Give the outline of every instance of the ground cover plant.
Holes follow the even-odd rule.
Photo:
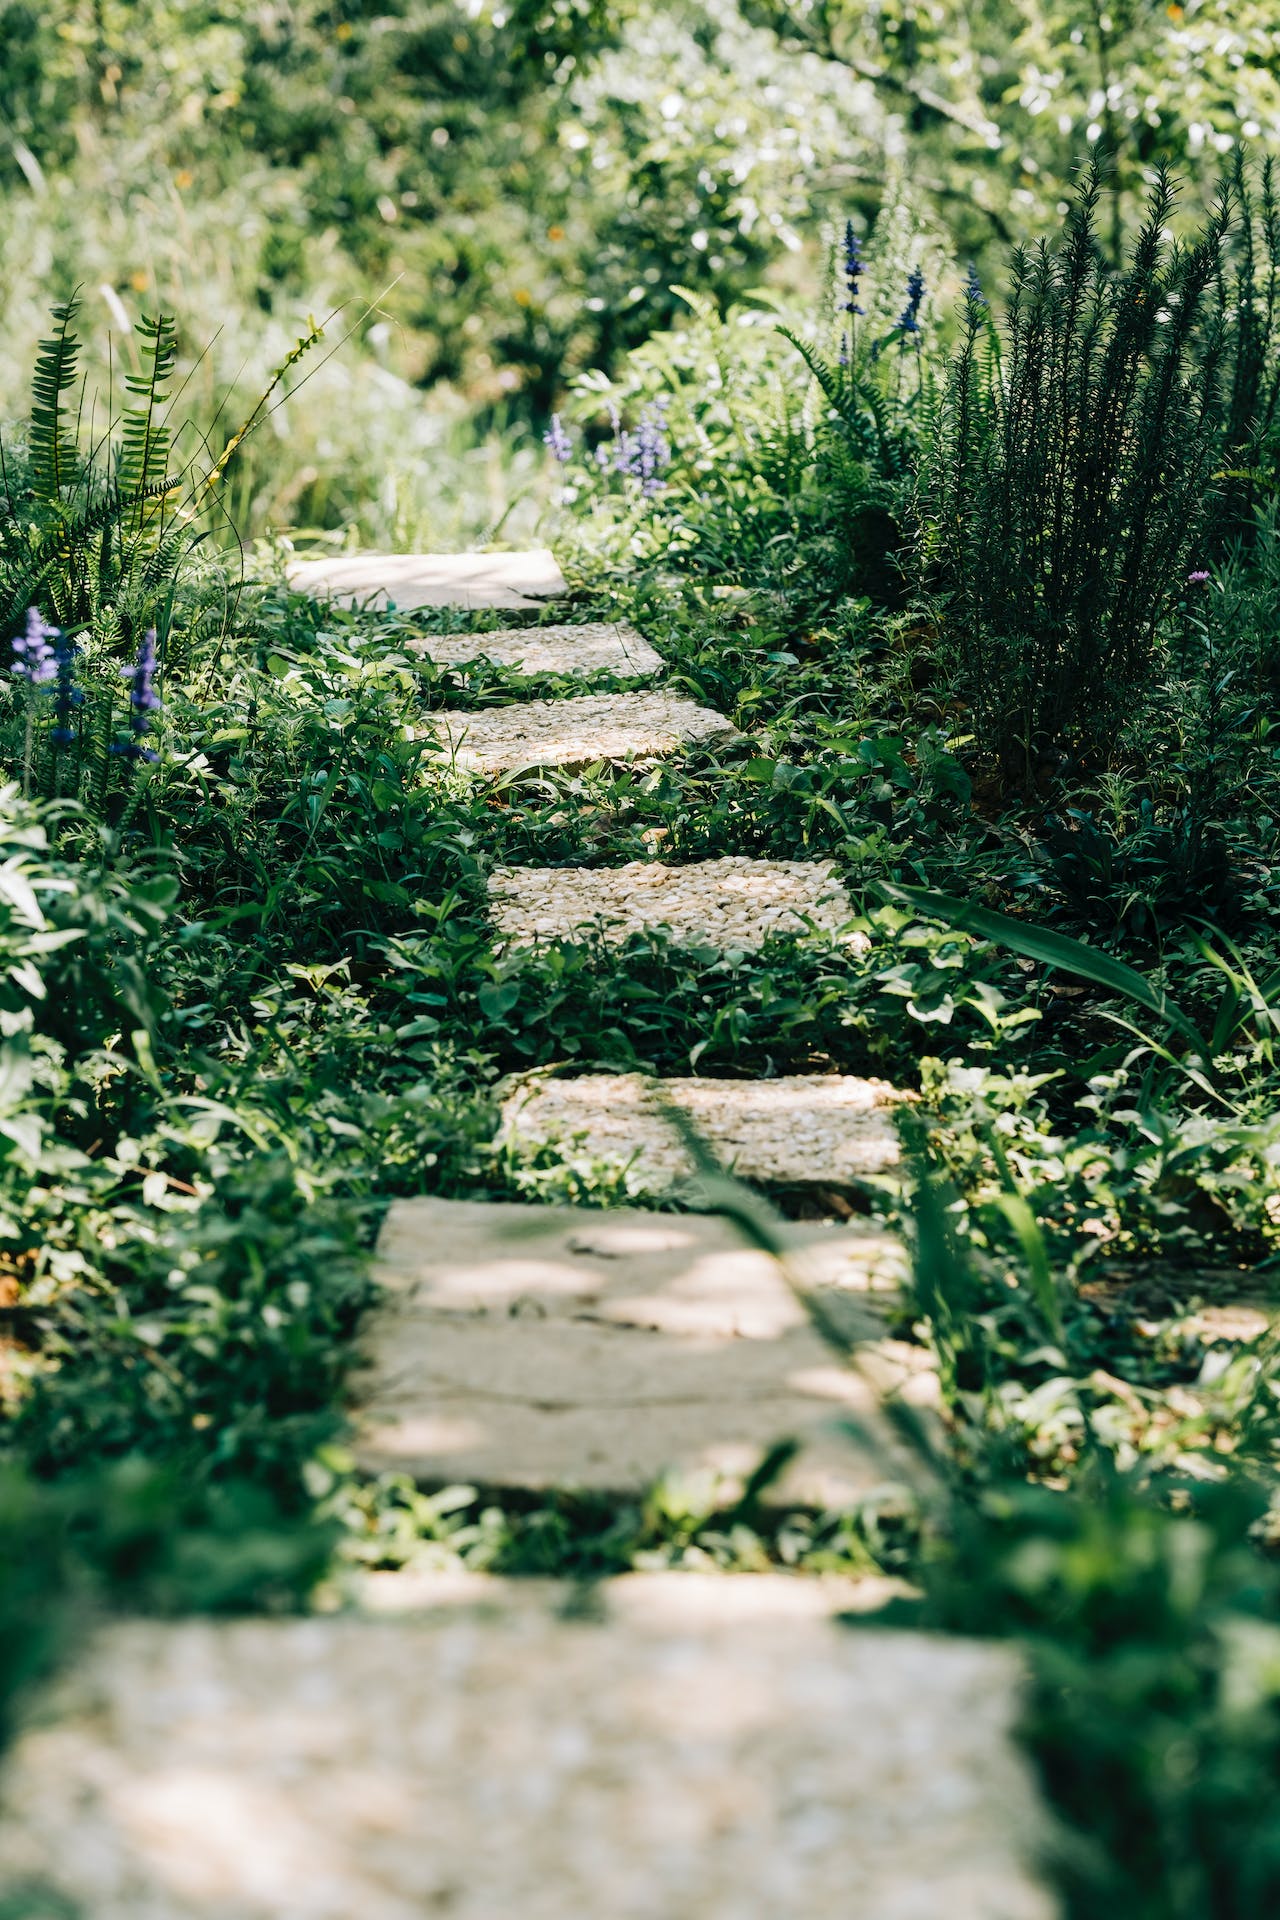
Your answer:
[[[1058,1866],[1075,1914],[1126,1906],[1154,1920],[1274,1909],[1275,1835],[1255,1813],[1275,1765],[1277,1064],[1276,221],[1269,163],[1240,156],[1184,180],[1088,171],[1061,215],[1068,163],[1037,107],[1019,186],[977,127],[1006,110],[989,69],[970,97],[941,83],[955,21],[859,23],[838,7],[688,9],[707,115],[772,35],[912,111],[919,143],[892,192],[812,193],[827,263],[801,299],[778,266],[791,200],[745,215],[745,179],[701,178],[730,134],[633,94],[659,54],[609,9],[523,7],[501,108],[470,93],[501,28],[486,8],[423,84],[451,8],[393,9],[379,42],[363,9],[311,9],[277,68],[258,25],[200,16],[201,71],[220,74],[180,152],[144,108],[149,42],[113,13],[96,41],[76,7],[9,22],[60,113],[16,119],[15,167],[75,182],[70,131],[117,166],[134,138],[143,182],[182,159],[214,219],[235,220],[237,155],[271,155],[270,194],[299,191],[303,214],[264,235],[255,291],[213,277],[243,339],[255,312],[278,365],[291,296],[318,278],[362,314],[374,280],[411,265],[411,360],[377,389],[398,427],[411,381],[462,380],[482,430],[514,408],[501,484],[470,500],[473,453],[455,446],[462,529],[504,538],[523,475],[573,582],[568,618],[633,619],[667,660],[670,684],[726,713],[744,737],[718,753],[479,782],[446,763],[424,730],[431,714],[570,692],[493,669],[435,670],[408,643],[510,617],[325,609],[286,589],[278,540],[240,557],[227,526],[413,543],[423,517],[339,449],[306,468],[270,407],[334,409],[333,386],[285,384],[261,412],[238,496],[188,323],[146,322],[115,434],[79,402],[72,307],[63,299],[6,457],[0,557],[7,657],[0,715],[0,1350],[3,1687],[24,1684],[95,1607],[284,1608],[338,1600],[350,1568],[443,1564],[591,1577],[633,1565],[882,1569],[911,1576],[933,1625],[1017,1636],[1034,1662],[1027,1733],[1054,1802],[1077,1833]],[[913,1238],[917,1279],[894,1330],[931,1356],[943,1385],[946,1451],[927,1465],[934,1498],[897,1483],[856,1513],[774,1515],[703,1485],[664,1485],[636,1507],[566,1497],[526,1503],[359,1476],[342,1444],[341,1391],[381,1213],[400,1194],[563,1198],[605,1206],[625,1197],[625,1168],[496,1145],[496,1083],[527,1066],[684,1073],[876,1072],[915,1094],[909,1178],[822,1197],[819,1210],[880,1215]],[[728,852],[833,860],[866,948],[807,935],[728,955],[636,937],[620,955],[583,941],[497,954],[483,910],[486,875],[500,863],[611,866],[656,854],[679,863]],[[542,165],[549,114],[612,156],[612,187],[569,243],[534,230],[580,177],[523,180],[519,246],[480,238],[483,168]],[[1213,12],[1188,8],[1188,25],[1108,27],[1048,91],[1078,89],[1082,62],[1150,59],[1158,114],[1174,112],[1171,72]],[[926,184],[958,142],[992,188],[948,231],[949,198]],[[176,475],[167,395],[190,376],[195,426]],[[223,535],[203,541],[172,481],[211,490]],[[335,86],[362,143],[351,154],[319,115]],[[724,1201],[768,1240],[759,1194]],[[1023,238],[1012,265],[972,225]],[[1209,132],[1245,117],[1214,100]],[[82,236],[63,205],[58,248]]]

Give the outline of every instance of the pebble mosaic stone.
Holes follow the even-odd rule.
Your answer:
[[[828,937],[839,935],[853,917],[853,907],[832,866],[819,862],[759,860],[739,855],[679,866],[639,860],[612,869],[496,868],[489,881],[490,912],[497,932],[509,944],[531,944],[593,932],[610,944],[620,944],[633,934],[662,932],[676,945],[753,950],[774,934],[801,934],[811,930]],[[865,949],[864,935],[851,933],[849,943]]]
[[[541,766],[582,767],[598,760],[648,763],[687,747],[722,743],[739,737],[733,725],[718,713],[663,690],[577,696],[569,699],[536,701],[466,713],[447,712],[433,717],[423,731],[438,738],[445,753],[459,768],[494,776]]]
[[[622,1167],[631,1193],[661,1192],[693,1177],[695,1166],[665,1107],[668,1101],[683,1111],[719,1162],[745,1179],[836,1187],[891,1171],[901,1156],[893,1109],[900,1099],[885,1082],[842,1076],[792,1076],[769,1081],[677,1079],[654,1082],[639,1073],[558,1078],[531,1076],[514,1079],[503,1086],[503,1141],[535,1148],[555,1141],[561,1158],[572,1164]]]
[[[535,607],[567,591],[567,585],[550,550],[539,549],[526,552],[482,554],[394,554],[370,553],[294,561],[287,569],[288,584],[299,592],[353,606],[410,610],[418,607],[449,605],[466,609]]]
[[[440,667],[462,669],[484,659],[494,666],[526,677],[569,676],[582,679],[607,674],[620,678],[638,678],[657,673],[664,664],[661,657],[633,627],[619,623],[596,622],[577,625],[550,625],[463,635],[425,635],[406,644]]]
[[[376,1276],[383,1291],[362,1332],[363,1366],[355,1375],[357,1457],[368,1471],[405,1471],[427,1484],[460,1481],[510,1488],[579,1487],[635,1496],[669,1470],[738,1487],[782,1435],[797,1436],[802,1450],[769,1497],[839,1507],[911,1468],[877,1409],[884,1393],[900,1392],[917,1404],[932,1403],[935,1385],[924,1349],[886,1338],[886,1318],[904,1269],[899,1241],[868,1226],[785,1228],[793,1279],[829,1300],[849,1339],[860,1344],[858,1369],[842,1367],[819,1338],[775,1260],[751,1248],[721,1216],[420,1199],[393,1204],[379,1240]],[[876,1438],[856,1444],[835,1428],[839,1416],[851,1413]]]
[[[1021,1674],[1012,1654],[994,1645],[836,1623],[824,1614],[820,1583],[767,1575],[716,1576],[632,1575],[594,1590],[587,1618],[570,1591],[541,1582],[449,1581],[414,1614],[397,1617],[119,1623],[102,1629],[21,1731],[0,1782],[0,1880],[22,1913],[107,1920],[666,1920],[1056,1920],[1057,1906],[1031,1867],[1046,1821],[1012,1734]]]

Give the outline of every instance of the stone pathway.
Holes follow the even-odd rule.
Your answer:
[[[739,736],[731,723],[712,710],[662,690],[576,696],[565,700],[542,700],[463,713],[446,712],[432,717],[421,730],[424,736],[436,738],[457,766],[480,774],[496,775],[552,765],[574,769],[599,761],[651,762],[687,746],[722,744]]]
[[[547,550],[516,553],[428,555],[361,554],[292,562],[286,570],[289,584],[297,591],[351,606],[411,610],[417,607],[451,605],[473,610],[492,608],[535,608],[568,590],[554,556]]]
[[[642,1074],[611,1074],[561,1078],[539,1074],[514,1078],[502,1086],[502,1142],[525,1150],[555,1145],[564,1161],[585,1167],[601,1164],[624,1172],[629,1190],[635,1194],[667,1192],[693,1179],[696,1168],[668,1109],[682,1110],[721,1164],[744,1179],[779,1184],[843,1188],[889,1172],[899,1164],[900,1146],[893,1113],[900,1100],[888,1083],[846,1076],[792,1075],[768,1081],[708,1079],[651,1080]]]
[[[630,1576],[593,1593],[587,1618],[562,1588],[471,1579],[419,1591],[420,1612],[400,1618],[122,1624],[105,1630],[23,1736],[0,1788],[0,1879],[38,1920],[390,1920],[934,1920],[1054,1920],[1055,1908],[1029,1867],[1042,1827],[1031,1784],[1009,1741],[1018,1671],[999,1648],[834,1625],[822,1585],[779,1577]]]
[[[111,1624],[40,1701],[0,1777],[0,1908],[47,1920],[423,1920],[938,1920],[1054,1920],[1060,1910],[1033,1870],[1044,1819],[1011,1738],[1020,1673],[997,1647],[834,1624],[837,1609],[875,1607],[889,1584],[768,1575],[636,1574],[581,1594],[549,1583],[425,1577],[410,1571],[364,1578],[352,1614],[303,1620]],[[356,1454],[366,1469],[524,1492],[574,1487],[636,1500],[661,1476],[701,1480],[731,1498],[780,1437],[798,1445],[769,1500],[839,1507],[916,1471],[881,1411],[890,1395],[930,1408],[937,1389],[925,1350],[890,1333],[904,1255],[898,1242],[868,1224],[782,1229],[780,1259],[759,1252],[722,1216],[423,1199],[395,1203],[378,1242],[382,1301],[367,1317],[352,1382]],[[502,1123],[507,1141],[625,1165],[637,1193],[667,1191],[689,1168],[664,1100],[680,1106],[720,1158],[756,1181],[837,1187],[881,1175],[896,1163],[892,1088],[847,1077],[648,1083],[631,1074],[508,1082]],[[722,858],[677,868],[646,861],[593,871],[498,869],[489,888],[496,941],[512,946],[595,929],[608,944],[659,928],[679,944],[749,950],[777,931],[866,943],[836,872],[826,863]],[[448,753],[480,776],[605,760],[644,761],[737,737],[728,719],[666,691],[589,696],[432,717]],[[353,556],[294,564],[294,586],[360,606],[535,607],[566,588],[550,553],[471,556]],[[486,658],[515,673],[650,674],[661,662],[631,629],[602,624],[422,638],[419,650],[442,665]],[[840,1332],[850,1365],[816,1335],[804,1299]]]
[[[512,674],[525,677],[564,676],[585,679],[608,675],[621,679],[646,677],[661,671],[662,658],[629,624],[597,622],[571,626],[549,625],[464,635],[427,635],[407,641],[407,649],[419,653],[440,667],[460,669],[485,661]]]
[[[718,1216],[423,1199],[395,1203],[382,1230],[377,1275],[384,1301],[367,1323],[356,1386],[356,1455],[367,1471],[404,1471],[429,1484],[465,1481],[530,1491],[569,1486],[635,1497],[665,1473],[721,1480],[730,1499],[779,1438],[795,1437],[802,1449],[769,1496],[777,1503],[839,1507],[910,1473],[877,1409],[885,1392],[930,1401],[935,1387],[923,1350],[888,1338],[886,1320],[903,1268],[899,1243],[872,1227],[797,1226],[784,1232],[796,1284],[832,1299],[850,1338],[862,1341],[862,1371],[843,1368],[817,1334],[774,1259],[745,1245],[739,1230]],[[837,1423],[851,1413],[879,1444],[855,1446]]]
[[[491,918],[503,944],[522,945],[592,933],[608,944],[621,944],[633,934],[662,933],[675,945],[749,951],[760,947],[771,935],[815,933],[838,937],[853,917],[853,907],[832,866],[818,862],[756,860],[743,856],[727,856],[677,867],[639,860],[610,868],[495,868],[488,884]],[[866,947],[866,937],[856,931],[847,935],[850,945]]]

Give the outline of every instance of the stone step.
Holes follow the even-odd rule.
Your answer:
[[[625,1170],[627,1189],[636,1194],[665,1192],[695,1177],[696,1167],[668,1110],[673,1105],[685,1113],[721,1165],[747,1180],[838,1188],[892,1171],[901,1159],[893,1109],[902,1099],[886,1082],[843,1076],[800,1075],[766,1081],[680,1078],[655,1081],[639,1073],[561,1078],[538,1075],[518,1076],[502,1084],[502,1141],[515,1147],[537,1148],[555,1142],[567,1160]]]
[[[782,1576],[700,1576],[631,1575],[595,1590],[589,1618],[568,1589],[497,1581],[449,1582],[412,1617],[116,1623],[103,1629],[28,1718],[0,1780],[0,1877],[23,1913],[117,1920],[499,1920],[1057,1920],[1058,1905],[1032,1869],[1049,1824],[1011,1736],[1022,1672],[1010,1652],[988,1644],[834,1622],[819,1584]]]
[[[488,885],[491,917],[502,942],[522,946],[594,933],[608,945],[620,945],[634,934],[664,934],[674,945],[754,950],[773,935],[815,932],[831,938],[841,934],[855,912],[834,867],[824,862],[784,861],[727,856],[681,866],[639,860],[614,868],[496,868]],[[848,933],[847,943],[862,950],[869,944],[863,933]]]
[[[553,554],[544,548],[529,551],[482,554],[401,554],[367,553],[294,561],[287,567],[288,584],[298,592],[352,606],[408,610],[425,606],[455,606],[466,609],[536,607],[568,590]]]
[[[885,1334],[905,1264],[899,1241],[868,1226],[782,1228],[794,1278],[821,1296],[859,1350],[859,1369],[846,1368],[818,1336],[775,1260],[753,1248],[720,1216],[419,1199],[394,1203],[379,1239],[377,1273],[383,1294],[364,1324],[356,1383],[355,1455],[368,1472],[405,1471],[427,1485],[463,1481],[510,1489],[584,1488],[633,1497],[667,1473],[721,1480],[730,1499],[780,1437],[796,1437],[801,1450],[769,1496],[778,1503],[838,1508],[913,1471],[878,1411],[886,1392],[929,1403],[937,1389],[925,1351]],[[851,1413],[874,1438],[856,1446],[835,1423]]]
[[[432,716],[421,731],[424,737],[434,737],[459,768],[493,776],[541,767],[579,768],[597,761],[628,761],[646,764],[687,747],[723,743],[740,737],[731,722],[716,712],[667,691],[653,690],[579,696],[563,700],[541,700],[465,713],[449,712]]]
[[[409,640],[406,646],[441,667],[462,669],[484,660],[499,668],[524,677],[570,676],[582,679],[608,674],[620,678],[638,678],[659,672],[665,662],[634,628],[623,623],[593,622],[574,625],[549,625],[462,635],[427,635]]]

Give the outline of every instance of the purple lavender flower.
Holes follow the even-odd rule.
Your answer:
[[[662,491],[666,483],[661,476],[670,463],[671,447],[667,433],[666,402],[665,397],[646,406],[641,414],[635,446],[635,462],[633,470],[641,479],[641,492],[647,498],[652,498]]]
[[[85,693],[75,684],[74,673],[77,645],[74,639],[59,631],[56,637],[54,649],[56,665],[56,695],[55,724],[50,737],[56,748],[74,744],[75,735],[71,723],[73,713],[84,705]]]
[[[852,315],[862,315],[864,310],[858,302],[860,287],[860,278],[865,266],[858,237],[851,220],[847,220],[845,229],[844,242],[844,274],[846,286],[846,298],[842,310]]]
[[[966,303],[971,312],[987,308],[989,303],[984,293],[974,264],[970,261],[964,295]]]
[[[50,644],[58,634],[59,630],[45,622],[35,606],[28,608],[25,632],[12,640],[12,648],[15,658],[11,671],[17,678],[24,679],[32,689],[46,685],[54,679],[57,672],[57,661],[54,647]]]
[[[162,702],[156,690],[155,677],[158,665],[155,628],[146,630],[135,664],[122,670],[130,682],[130,726],[132,737],[131,741],[114,743],[110,751],[126,759],[155,763],[158,758],[157,752],[140,744],[151,729],[151,715],[162,707]]]
[[[551,417],[550,425],[543,436],[544,443],[559,464],[567,465],[572,457],[572,442],[559,414],[555,412]]]
[[[847,368],[851,361],[849,334],[842,331],[838,355],[838,363],[840,367]]]
[[[902,334],[904,349],[908,336],[920,335],[919,313],[925,292],[925,284],[922,271],[915,267],[910,273],[907,284],[907,304],[894,326]]]

